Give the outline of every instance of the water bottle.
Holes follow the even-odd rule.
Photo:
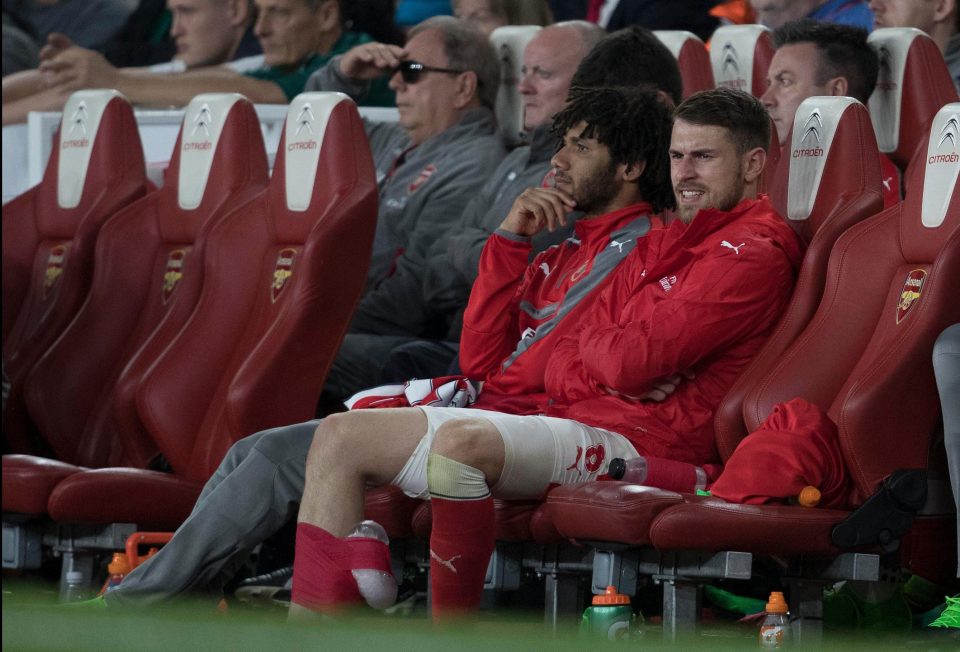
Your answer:
[[[759,644],[762,649],[779,649],[785,647],[789,644],[790,631],[788,617],[788,607],[782,592],[776,591],[771,593],[765,610],[766,614],[760,628],[759,637]]]
[[[628,595],[618,593],[615,587],[608,586],[603,594],[593,596],[592,603],[584,612],[580,628],[581,633],[599,636],[608,640],[621,640],[629,638],[634,622],[634,615]]]
[[[63,596],[63,602],[67,603],[84,601],[89,598],[84,580],[83,572],[76,570],[71,570],[66,573],[66,587]]]
[[[624,481],[673,491],[691,493],[705,489],[707,484],[707,474],[703,468],[689,463],[648,456],[639,456],[631,459],[615,458],[609,464],[608,474],[611,479]]]
[[[121,552],[115,552],[111,561],[108,566],[108,576],[98,595],[102,595],[118,587],[122,581],[126,574],[130,572],[130,567],[128,559],[125,553]]]
[[[394,604],[397,596],[397,583],[393,574],[373,569],[360,569],[351,571],[360,593],[370,606],[377,609],[384,609]],[[374,521],[370,520],[364,520],[349,534],[348,538],[357,537],[375,539],[388,546],[389,540],[383,527]]]

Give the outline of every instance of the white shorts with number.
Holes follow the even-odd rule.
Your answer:
[[[495,426],[503,439],[505,450],[504,467],[499,480],[492,490],[494,497],[506,499],[540,499],[551,485],[576,483],[595,479],[599,475],[606,473],[610,460],[618,457],[628,459],[639,456],[629,440],[619,434],[570,420],[544,416],[517,416],[484,410],[464,408],[421,407],[429,422],[427,431],[398,475],[391,482],[412,497],[427,499],[426,462],[437,428],[445,422],[454,419],[474,418],[485,419]]]

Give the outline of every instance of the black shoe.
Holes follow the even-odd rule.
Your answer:
[[[849,516],[832,529],[832,541],[838,548],[845,549],[867,545],[880,545],[889,551],[897,548],[901,536],[909,530],[916,514],[924,505],[927,492],[926,472],[922,470],[897,470],[885,479],[875,493]]]
[[[234,593],[237,600],[243,603],[271,603],[275,594],[287,587],[291,582],[293,574],[293,566],[287,566],[268,573],[248,578],[240,582]]]

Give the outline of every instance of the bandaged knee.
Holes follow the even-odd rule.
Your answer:
[[[478,469],[431,451],[427,460],[427,483],[431,496],[459,500],[468,500],[481,499],[491,495],[484,473]]]

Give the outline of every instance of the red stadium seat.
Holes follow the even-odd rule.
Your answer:
[[[725,398],[716,416],[717,445],[722,459],[727,460],[745,433],[743,400],[776,365],[811,320],[820,301],[827,277],[827,259],[836,240],[851,226],[882,209],[880,170],[872,127],[864,106],[850,98],[814,97],[803,102],[797,112],[788,157],[778,169],[772,197],[775,205],[809,246],[790,305],[770,339]],[[702,499],[644,487],[612,482],[560,487],[552,491],[530,525],[537,540],[547,543],[571,539],[594,541],[615,541],[617,545],[646,546],[651,544],[650,524],[660,513]],[[750,431],[760,423],[752,412],[746,420]],[[822,521],[826,510],[814,510]],[[723,578],[726,567],[716,570]],[[664,598],[675,599],[673,591]]]
[[[660,30],[653,32],[671,52],[677,60],[683,82],[683,90],[682,94],[684,99],[697,92],[714,88],[715,84],[709,54],[703,42],[691,32],[679,30]]]
[[[103,226],[97,240],[94,270],[89,296],[70,325],[37,363],[26,381],[25,395],[30,414],[59,461],[91,467],[127,465],[145,468],[157,454],[156,446],[137,424],[126,432],[114,415],[114,394],[119,374],[134,357],[145,358],[145,341],[159,353],[168,345],[193,311],[202,283],[203,233],[230,212],[264,191],[268,182],[267,162],[259,121],[251,104],[237,94],[197,96],[187,109],[171,165],[168,184],[117,213]],[[3,512],[21,512],[22,501],[44,506],[53,487],[44,474],[62,475],[63,467],[52,468],[46,459],[20,456],[10,461],[3,459]]]
[[[790,304],[770,339],[721,403],[715,421],[718,451],[725,462],[747,432],[760,425],[755,415],[744,424],[744,397],[757,380],[770,370],[809,322],[819,304],[826,276],[827,261],[834,242],[851,225],[879,211],[882,207],[880,172],[872,126],[864,106],[850,98],[813,97],[801,104],[796,114],[789,158],[778,168],[771,197],[775,206],[809,245]],[[593,528],[596,524],[589,512],[599,501],[605,502],[612,519],[618,512],[625,521],[619,526],[612,524],[603,532],[620,531],[620,540],[638,545],[648,543],[646,529],[650,521],[638,519],[634,502],[649,499],[661,509],[675,500],[661,495],[668,492],[643,492],[626,502],[617,502],[623,490],[618,483],[601,483],[581,490],[582,485],[556,488],[548,497],[544,512],[538,518],[548,517],[547,534],[555,530],[565,537],[603,539]],[[581,496],[590,494],[596,497],[585,501]]]
[[[757,375],[744,412],[749,422],[754,410],[768,412],[778,403],[800,395],[823,408],[837,425],[843,461],[854,488],[854,504],[860,504],[897,469],[927,469],[931,433],[937,426],[939,407],[930,359],[934,341],[946,325],[960,321],[960,304],[956,300],[956,288],[960,286],[960,187],[956,184],[960,165],[956,144],[960,137],[960,104],[950,104],[938,113],[928,140],[926,166],[918,168],[906,201],[854,226],[839,238],[830,257],[823,299],[811,321],[766,375]],[[833,528],[851,513],[841,509],[815,509],[777,505],[739,505],[716,500],[684,501],[663,510],[650,524],[649,540],[658,550],[768,554],[784,558],[834,556],[841,552],[832,538]],[[823,576],[809,575],[791,583],[800,618],[814,617],[810,623],[816,633],[822,588],[827,579],[858,579],[868,561],[862,554],[837,557]],[[876,579],[877,558],[864,577]]]
[[[922,31],[912,28],[886,28],[875,30],[868,38],[868,42],[877,51],[880,61],[880,69],[876,87],[869,100],[869,107],[876,131],[879,148],[905,173],[917,149],[925,149],[926,137],[933,119],[942,106],[959,99],[943,57],[934,41]]]
[[[824,298],[809,325],[766,376],[758,378],[746,402],[757,412],[799,395],[824,408],[838,427],[840,449],[855,490],[855,505],[863,501],[896,469],[927,469],[932,431],[938,426],[939,404],[930,360],[934,341],[947,325],[960,321],[960,306],[955,293],[960,284],[960,157],[957,153],[960,138],[960,102],[938,111],[928,138],[926,164],[916,169],[905,202],[851,228],[839,239],[830,258]],[[774,505],[744,505],[704,502],[678,504],[663,511],[650,525],[650,540],[656,548],[672,550],[732,550],[781,556],[820,555],[839,552],[831,537],[832,528],[849,514],[844,510],[826,510]],[[795,586],[816,614],[821,584],[807,580],[806,588]]]
[[[92,274],[94,244],[101,225],[109,216],[146,193],[147,184],[143,154],[133,112],[128,102],[117,91],[77,91],[67,102],[58,136],[41,183],[7,204],[3,210],[2,228],[3,254],[3,367],[11,382],[11,391],[3,417],[4,446],[12,452],[39,452],[45,448],[33,438],[22,399],[22,385],[31,368],[75,314],[86,295]]]
[[[106,469],[76,474],[58,484],[48,503],[50,516],[59,522],[135,522],[151,529],[173,529],[188,514],[190,501],[168,501],[168,495],[196,495],[234,441],[255,431],[311,418],[325,377],[363,287],[376,220],[376,181],[369,149],[357,109],[343,94],[307,93],[292,102],[269,190],[210,229],[203,254],[203,286],[196,309],[185,327],[146,374],[135,396],[141,419],[172,468],[172,475],[132,469]],[[108,501],[120,491],[125,499]]]
[[[729,87],[748,92],[759,98],[766,90],[766,75],[774,53],[771,30],[761,25],[729,25],[720,27],[715,31],[711,39],[710,56],[716,87]]]

